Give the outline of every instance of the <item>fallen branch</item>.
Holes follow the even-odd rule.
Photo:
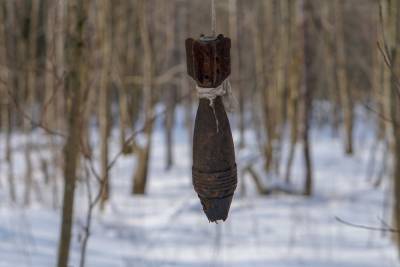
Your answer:
[[[242,176],[247,173],[248,173],[253,180],[255,184],[257,191],[260,195],[269,195],[278,194],[299,195],[303,195],[303,193],[302,192],[298,192],[286,186],[282,186],[276,185],[272,187],[263,185],[263,184],[260,177],[254,169],[252,165],[254,164],[252,163],[247,164],[242,170]]]

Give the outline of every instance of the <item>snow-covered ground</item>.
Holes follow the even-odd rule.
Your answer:
[[[366,128],[357,130],[356,155],[345,158],[340,140],[332,137],[327,129],[313,129],[312,147],[315,173],[314,197],[308,198],[300,196],[278,195],[265,197],[256,195],[249,177],[242,177],[240,181],[247,183],[245,196],[237,192],[227,222],[219,224],[210,224],[203,213],[199,202],[191,186],[191,171],[190,149],[185,132],[180,122],[175,132],[175,167],[168,172],[164,168],[163,134],[158,127],[153,137],[154,143],[151,156],[151,168],[147,196],[134,198],[130,194],[132,172],[134,168],[134,160],[130,158],[121,158],[112,170],[111,200],[104,213],[96,212],[93,223],[87,258],[87,266],[96,267],[152,267],[167,266],[190,267],[226,266],[233,267],[338,267],[381,267],[400,266],[394,246],[388,234],[350,227],[337,221],[336,217],[353,223],[380,226],[382,220],[390,222],[390,186],[386,178],[379,188],[373,188],[372,173],[368,167],[373,140]],[[44,204],[37,201],[27,209],[18,204],[11,205],[7,198],[6,179],[2,173],[0,192],[0,267],[55,267],[60,218],[60,211],[52,209],[50,204]],[[87,206],[84,189],[80,183],[77,192],[75,224],[72,248],[71,266],[78,266],[80,246],[79,238]],[[300,153],[297,153],[293,174],[294,185],[301,185],[303,174]],[[239,162],[243,155],[256,153],[256,144],[250,144],[246,151],[239,152],[237,156]],[[23,157],[17,160],[16,169],[23,169]],[[118,150],[116,144],[111,154]],[[250,140],[255,140],[249,132]]]

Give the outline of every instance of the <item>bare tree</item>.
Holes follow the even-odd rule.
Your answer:
[[[165,104],[167,108],[167,112],[165,116],[165,130],[166,152],[165,156],[166,162],[166,168],[167,170],[171,169],[174,163],[173,144],[173,130],[175,123],[175,110],[177,99],[177,92],[176,83],[165,85]],[[175,0],[174,1],[164,2],[165,6],[165,25],[166,29],[165,30],[166,34],[165,51],[166,56],[165,61],[164,60],[166,69],[172,67],[175,63],[175,57],[177,53],[175,43],[177,38],[176,35],[176,8],[177,6]]]
[[[57,267],[67,267],[68,265],[71,236],[73,223],[75,190],[77,177],[77,169],[80,152],[81,126],[81,118],[80,113],[83,105],[82,101],[84,74],[85,76],[84,41],[83,37],[85,21],[87,18],[87,2],[77,0],[73,1],[69,1],[67,5],[67,24],[68,26],[66,40],[66,64],[68,72],[66,78],[66,89],[69,102],[68,113],[68,135],[64,147],[64,190],[60,237],[59,241]]]
[[[313,183],[312,172],[311,150],[310,147],[310,124],[312,108],[312,94],[314,82],[313,63],[314,56],[314,51],[312,31],[314,18],[315,14],[314,13],[312,0],[303,0],[303,34],[304,72],[304,83],[302,87],[301,97],[302,99],[302,120],[303,120],[301,136],[303,144],[303,154],[305,166],[305,173],[304,194],[308,196],[312,194]]]
[[[6,9],[6,7],[3,2],[0,8],[0,65],[0,93],[4,102],[2,106],[1,113],[1,124],[6,130],[5,138],[4,142],[5,144],[4,148],[5,148],[4,154],[7,164],[7,176],[10,199],[14,202],[16,201],[16,192],[14,178],[13,155],[13,151],[11,145],[12,128],[11,123],[12,104],[8,96],[8,88],[12,88],[12,84],[10,79],[8,66],[7,55],[7,39],[5,26],[9,23],[6,19],[4,14]]]
[[[353,152],[353,115],[352,96],[348,80],[346,56],[345,42],[344,21],[345,7],[344,9],[345,1],[341,0],[336,0],[333,2],[335,13],[335,22],[336,32],[335,36],[336,46],[336,74],[337,84],[341,102],[343,113],[344,121],[345,143],[345,153],[351,155]]]
[[[97,24],[99,28],[99,42],[101,45],[101,63],[100,72],[101,70],[99,85],[99,114],[98,112],[100,131],[101,147],[100,151],[101,171],[101,180],[104,185],[101,200],[101,206],[102,208],[109,197],[109,178],[108,167],[109,141],[110,129],[111,125],[110,120],[110,98],[109,87],[111,60],[111,30],[109,26],[111,23],[111,8],[108,0],[102,0],[97,2],[99,3],[97,18]]]
[[[150,38],[150,33],[148,25],[148,18],[147,16],[148,0],[138,0],[138,9],[139,23],[141,42],[143,49],[143,97],[145,129],[144,133],[145,143],[142,147],[138,147],[138,151],[137,153],[138,157],[136,169],[133,180],[133,184],[132,193],[137,194],[144,194],[146,189],[147,181],[149,160],[151,144],[151,136],[153,128],[153,122],[152,118],[153,108],[153,95],[152,91],[153,81],[153,75],[152,48]]]
[[[290,144],[284,177],[286,182],[290,182],[291,170],[294,158],[296,146],[298,140],[299,118],[298,114],[299,104],[299,91],[301,76],[301,55],[298,43],[296,41],[298,38],[297,15],[296,1],[290,0],[288,2],[288,40],[288,58],[290,58],[288,69],[289,82],[288,83],[288,106],[287,115],[290,128]]]
[[[383,0],[381,2],[382,22],[385,27],[383,34],[384,41],[382,51],[388,68],[388,72],[390,76],[390,94],[388,94],[388,103],[390,103],[391,126],[393,142],[393,158],[394,162],[393,183],[394,202],[393,217],[395,229],[400,229],[400,86],[398,78],[400,75],[400,58],[398,52],[399,52],[400,32],[400,5],[399,1]],[[395,235],[394,237],[397,243],[398,250],[398,254],[400,257],[400,240],[399,235]]]
[[[33,109],[35,100],[36,84],[37,80],[36,80],[37,56],[36,54],[37,50],[38,22],[39,18],[39,13],[40,1],[32,1],[32,5],[30,14],[29,35],[29,39],[26,45],[28,57],[29,66],[27,71],[26,94],[26,105],[29,110],[29,114],[33,114]],[[26,206],[30,203],[31,193],[33,185],[33,178],[32,155],[32,142],[30,134],[31,128],[31,122],[25,118],[24,122],[25,146],[25,160],[26,164],[25,173],[25,187],[24,202]]]

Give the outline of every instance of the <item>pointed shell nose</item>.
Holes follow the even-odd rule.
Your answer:
[[[228,215],[234,192],[237,185],[237,169],[235,164],[235,166],[223,172],[207,173],[203,173],[193,168],[192,172],[193,178],[193,183],[195,190],[198,194],[204,211],[211,222],[221,220],[225,221]]]
[[[231,204],[233,196],[233,193],[232,195],[222,198],[215,198],[211,199],[203,198],[199,196],[204,211],[207,217],[210,222],[215,222],[220,220],[224,221],[227,219]]]

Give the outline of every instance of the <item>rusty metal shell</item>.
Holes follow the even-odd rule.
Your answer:
[[[231,40],[220,34],[217,38],[201,37],[198,41],[191,38],[186,40],[187,65],[188,73],[198,84],[201,87],[217,87],[231,74],[230,54]]]
[[[193,140],[193,167],[192,171],[193,185],[201,201],[205,213],[210,221],[226,220],[230,207],[233,195],[237,185],[237,172],[235,160],[234,146],[229,121],[222,102],[221,98],[217,97],[214,101],[214,109],[211,107],[208,99],[200,99],[195,121],[195,126]],[[188,73],[197,83],[201,87],[217,87],[230,75],[230,39],[220,35],[213,39],[204,37],[199,40],[187,39],[186,44]]]

